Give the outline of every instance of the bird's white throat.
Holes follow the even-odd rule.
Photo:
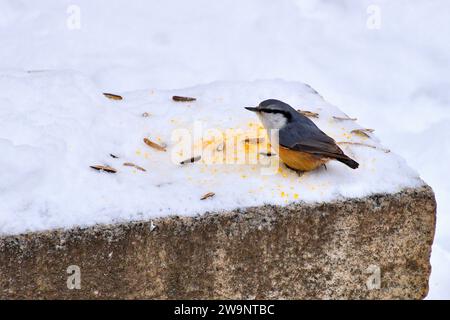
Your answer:
[[[287,121],[286,117],[282,114],[278,113],[276,113],[258,112],[258,116],[266,129],[280,129],[284,127],[286,125]]]

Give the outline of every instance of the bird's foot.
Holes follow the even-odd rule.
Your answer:
[[[301,177],[305,174],[305,171],[297,170],[295,170],[298,176]]]
[[[299,177],[304,176],[302,175],[306,172],[305,171],[299,170],[291,167],[285,164],[286,167],[291,170],[295,171],[298,175]]]

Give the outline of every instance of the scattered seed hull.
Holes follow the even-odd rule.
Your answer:
[[[144,138],[144,142],[150,147],[156,149],[156,150],[165,152],[166,150],[166,148],[152,141],[147,138]]]
[[[204,200],[212,197],[216,195],[215,194],[214,192],[210,192],[206,193],[206,194],[202,196],[200,200]]]
[[[127,162],[123,163],[124,166],[133,167],[141,171],[146,172],[146,169],[143,168],[133,163],[130,162]]]
[[[110,99],[115,100],[121,100],[123,99],[122,96],[114,94],[108,93],[103,93],[104,96]]]
[[[374,131],[374,129],[354,129],[356,130],[352,130],[351,133],[359,135],[365,137],[370,137],[369,133],[373,133]]]
[[[190,97],[178,96],[174,96],[171,98],[175,101],[180,102],[189,102],[196,101],[196,98]]]
[[[244,143],[253,144],[257,144],[262,143],[266,140],[263,138],[246,138],[244,141]]]
[[[193,163],[199,161],[201,158],[201,156],[195,156],[197,157],[192,157],[192,158],[181,161],[180,164],[182,165],[190,163]]]
[[[381,148],[376,146],[363,143],[357,142],[343,141],[341,142],[337,142],[338,145],[345,144],[351,145],[355,145],[369,147],[371,148],[380,150],[386,153],[388,153],[391,151],[388,149]]]
[[[333,116],[333,119],[341,121],[357,121],[357,118],[351,118],[347,116],[348,117],[345,117]]]
[[[93,169],[100,171],[104,171],[110,173],[116,173],[117,171],[117,170],[111,167],[107,166],[97,165],[92,165],[94,166],[89,166]]]
[[[319,118],[319,114],[317,113],[305,110],[297,110],[298,112],[307,117],[314,118]]]
[[[269,157],[271,157],[277,155],[275,153],[267,152],[262,152],[259,154]]]

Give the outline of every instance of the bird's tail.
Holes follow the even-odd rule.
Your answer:
[[[336,160],[341,162],[345,164],[349,167],[353,169],[355,169],[359,167],[359,164],[355,161],[347,156],[342,157],[336,158]]]

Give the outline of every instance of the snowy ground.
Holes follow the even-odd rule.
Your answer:
[[[51,154],[58,160],[60,149],[69,152],[63,138],[45,141],[64,122],[68,137],[81,127],[86,130],[78,134],[86,140],[86,146],[98,146],[91,140],[102,138],[105,119],[113,131],[122,132],[125,124],[112,120],[111,110],[117,110],[119,103],[108,101],[96,93],[102,91],[123,93],[136,101],[143,92],[189,87],[214,81],[229,81],[279,78],[285,80],[306,82],[319,91],[327,100],[358,119],[362,126],[376,129],[376,134],[387,147],[402,155],[407,161],[435,191],[438,204],[438,222],[433,250],[429,298],[450,298],[450,199],[450,168],[446,160],[450,155],[450,90],[449,65],[450,43],[446,40],[450,31],[449,4],[446,0],[354,1],[301,0],[297,1],[223,1],[218,3],[209,1],[169,1],[151,4],[147,1],[41,1],[0,0],[0,120],[4,125],[0,130],[14,136],[14,145],[11,137],[0,136],[1,155],[15,153],[23,175],[15,175],[7,157],[0,158],[3,188],[6,181],[25,191],[33,184],[72,174],[60,167],[55,168],[52,176],[33,175]],[[39,106],[53,107],[78,105],[77,115],[89,118],[90,122],[75,123],[61,113],[58,119],[47,116]],[[104,154],[112,147],[106,138],[102,149],[81,149],[76,151],[87,156]],[[26,119],[40,119],[43,135],[35,136],[35,130],[27,125]],[[69,158],[63,161],[72,169],[78,164],[77,159]],[[32,149],[37,140],[48,149]],[[101,107],[102,113],[98,114],[86,105]],[[132,114],[120,110],[125,119],[134,119]],[[27,70],[54,70],[50,72],[26,73]],[[138,128],[133,128],[129,135],[137,135]],[[31,104],[37,104],[32,113],[28,113]],[[8,112],[13,104],[16,111],[13,115]],[[136,102],[132,107],[138,109],[143,106]],[[47,196],[58,196],[39,189]],[[101,176],[106,179],[120,179],[109,176]],[[80,176],[75,186],[86,177]],[[76,111],[67,108],[68,115]]]

